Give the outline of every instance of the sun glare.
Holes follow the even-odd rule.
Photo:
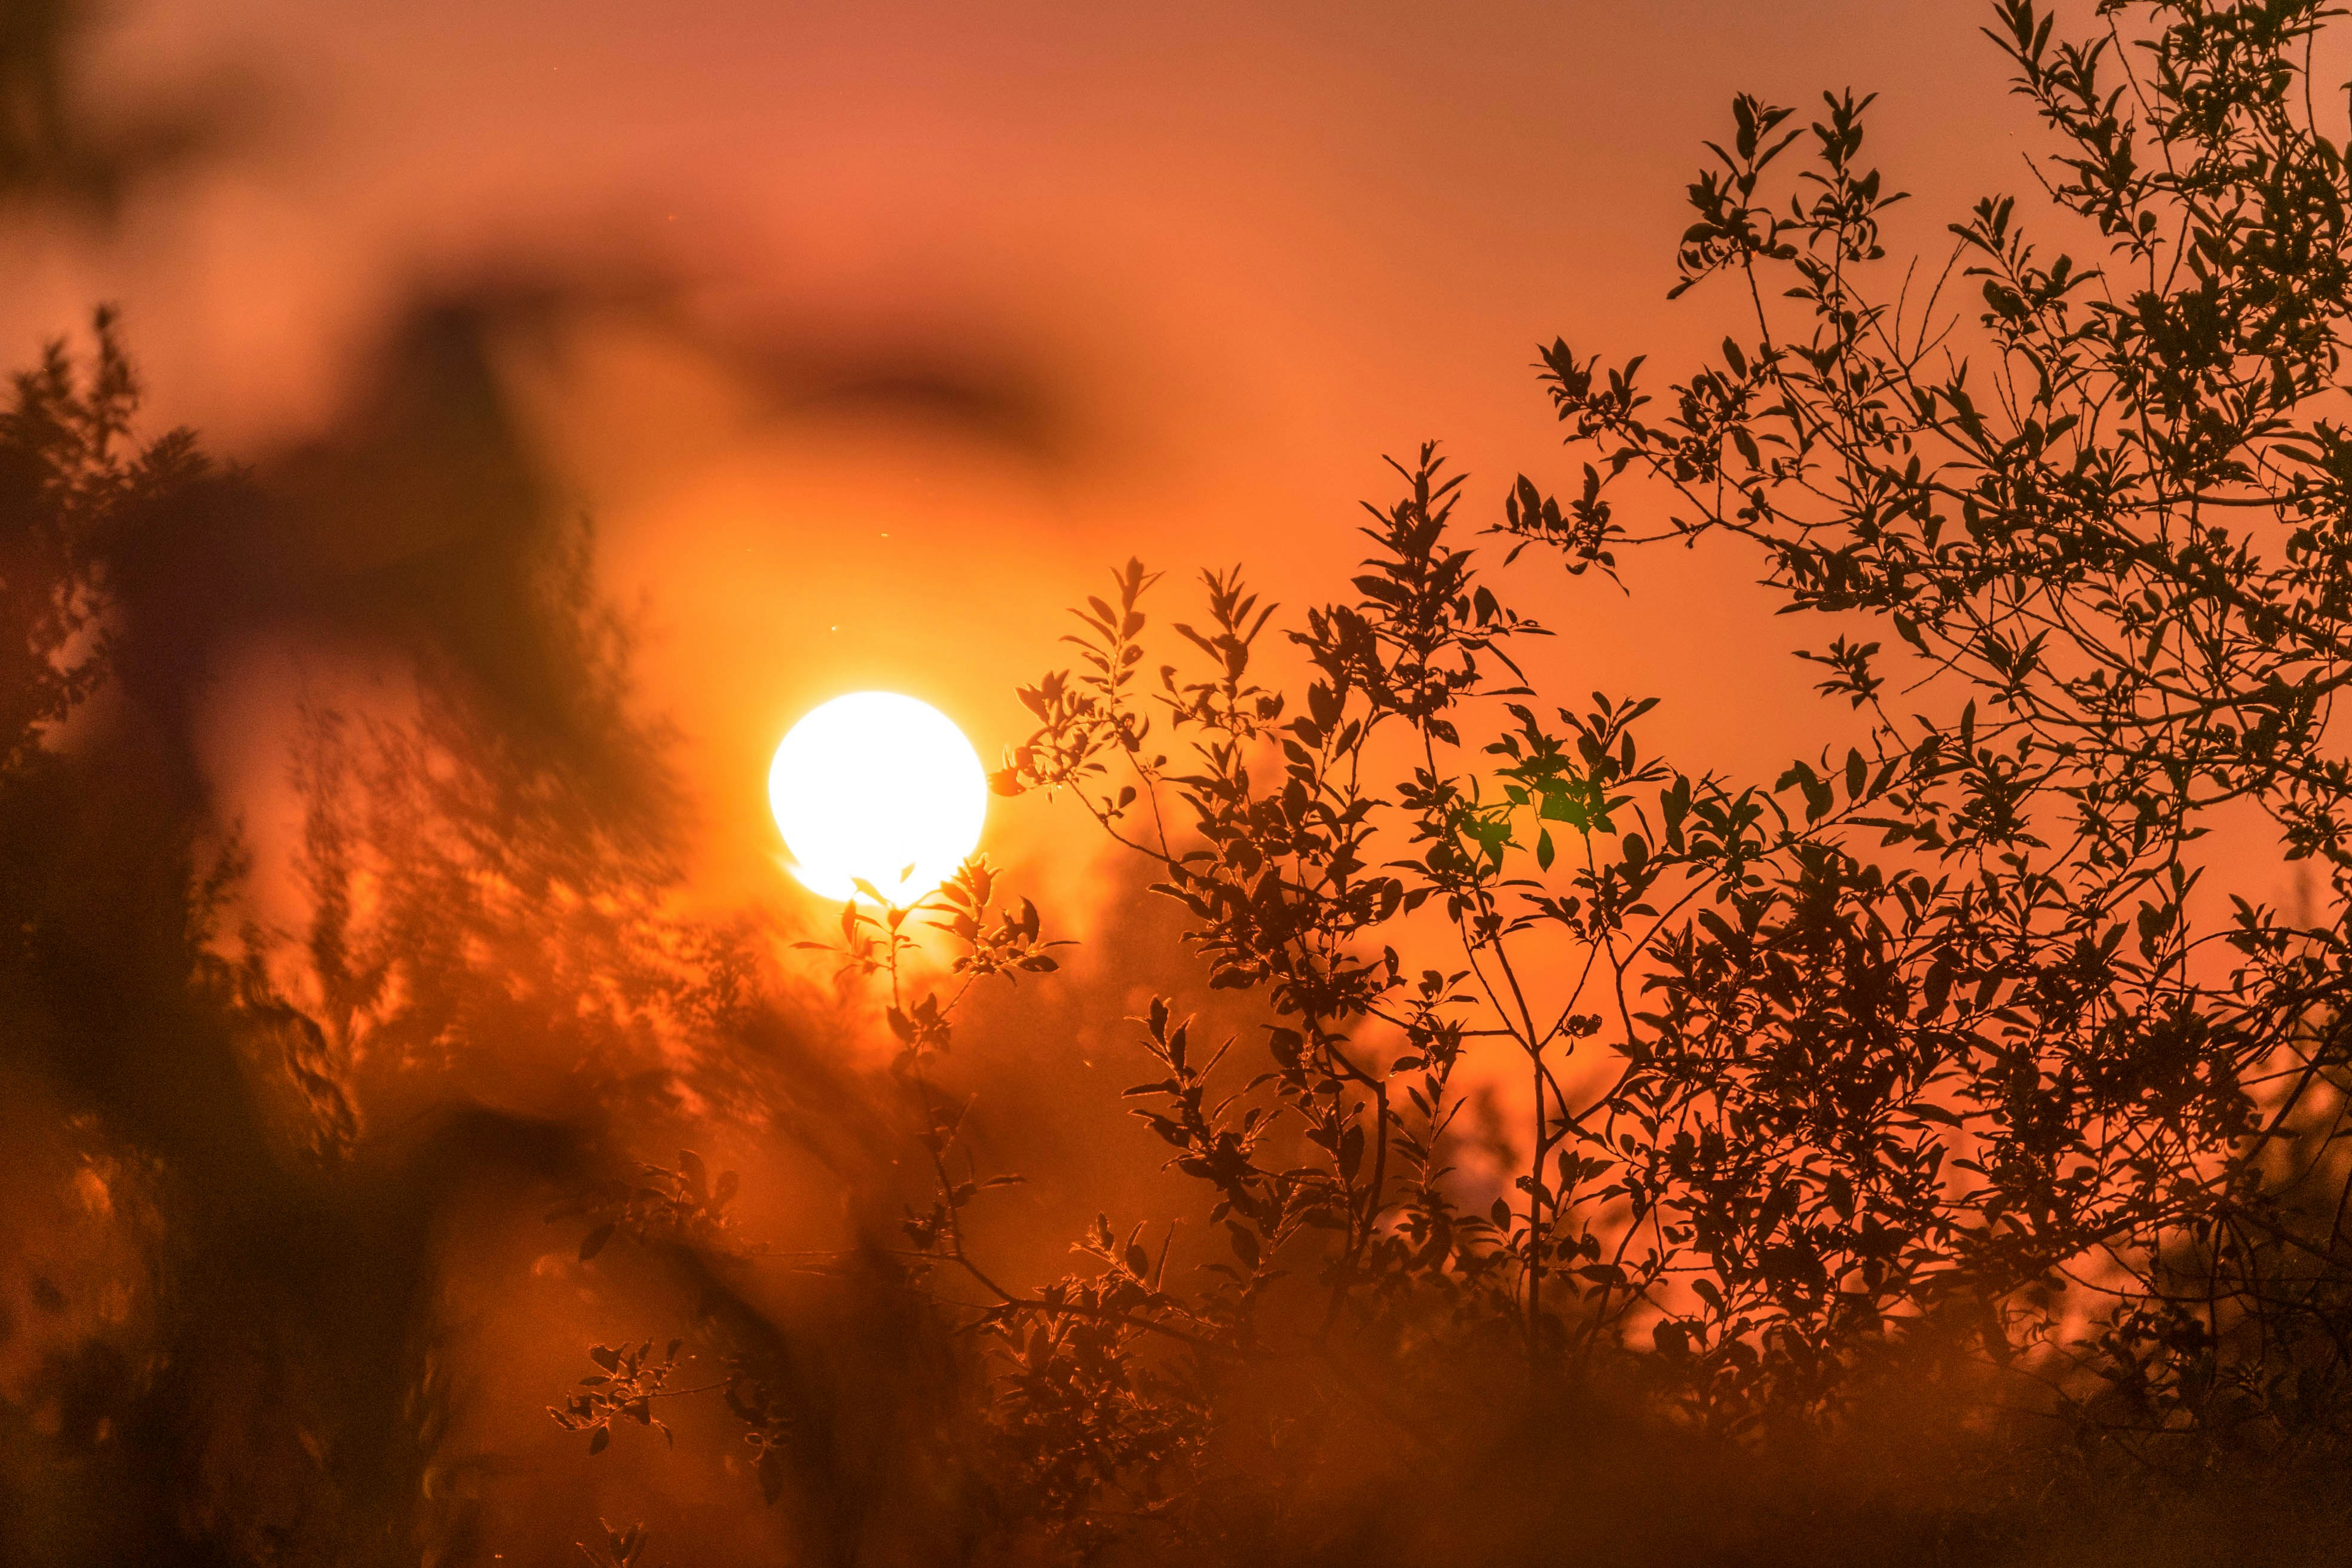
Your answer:
[[[972,745],[950,720],[923,701],[895,693],[867,690],[834,699],[811,711],[791,729],[775,753],[768,784],[772,808],[790,852],[791,871],[805,887],[830,899],[847,900],[862,878],[895,903],[912,903],[938,886],[977,847],[987,808],[988,788],[984,769]]]

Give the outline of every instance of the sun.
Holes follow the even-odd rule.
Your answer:
[[[857,896],[855,881],[863,879],[895,904],[913,903],[948,879],[977,847],[989,803],[986,773],[971,744],[950,719],[925,702],[895,692],[864,691],[835,698],[812,710],[792,728],[776,750],[768,782],[772,810],[790,851],[793,874],[815,893],[844,901]]]

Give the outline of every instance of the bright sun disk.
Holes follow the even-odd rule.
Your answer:
[[[929,704],[892,692],[865,691],[836,698],[808,712],[786,735],[775,753],[769,780],[770,804],[792,857],[791,870],[807,888],[832,900],[856,898],[855,880],[864,879],[895,904],[912,904],[949,878],[977,847],[987,808],[988,784],[979,755],[955,724]]]

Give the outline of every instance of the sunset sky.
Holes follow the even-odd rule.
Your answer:
[[[1548,1421],[1546,1508],[1609,1504],[1612,1342],[1671,1373],[1815,1350],[1775,1337],[1803,1310],[1931,1356],[2039,1332],[1966,1293],[1976,1202],[1992,1256],[2126,1165],[2259,1192],[2284,1110],[2244,1149],[2221,1067],[2299,1110],[2342,1087],[2273,1068],[2345,994],[2318,931],[2195,959],[2270,992],[2180,1004],[2160,955],[2238,891],[2313,908],[2272,713],[2322,730],[2351,683],[2338,584],[2294,632],[2329,674],[2297,710],[2256,656],[2290,640],[2197,551],[2116,549],[2110,534],[2227,505],[2220,466],[2099,497],[2058,440],[2137,440],[2167,340],[2153,305],[2104,340],[2081,422],[2037,421],[1997,458],[1972,447],[1926,482],[1838,449],[1855,502],[1835,523],[1874,549],[1893,493],[1916,500],[1925,544],[1843,619],[1774,615],[1764,548],[1620,547],[1624,588],[1536,549],[1489,581],[1555,636],[1514,645],[1538,707],[1656,695],[1640,729],[1508,766],[1481,748],[1522,691],[1429,700],[1420,651],[1365,674],[1278,760],[1270,734],[1163,769],[1136,808],[1246,826],[1119,858],[1049,766],[990,801],[982,847],[1006,910],[1035,897],[949,973],[939,937],[902,975],[804,940],[858,927],[836,899],[887,819],[919,815],[874,784],[949,770],[982,794],[962,742],[886,702],[840,709],[914,762],[858,775],[811,742],[803,819],[835,813],[841,865],[803,851],[797,881],[771,813],[770,765],[788,729],[844,694],[900,692],[948,715],[985,771],[1029,737],[1016,689],[1071,662],[1069,607],[1139,556],[1163,574],[1153,615],[1196,620],[1201,570],[1237,564],[1282,607],[1263,647],[1297,714],[1301,655],[1280,636],[1355,576],[1384,463],[1440,442],[1469,479],[1453,535],[1499,569],[1498,521],[1514,477],[1571,495],[1587,453],[1568,453],[1534,362],[1562,337],[1663,399],[1730,331],[1758,341],[1721,279],[1668,301],[1695,171],[1744,89],[1811,118],[1825,89],[1876,95],[1864,160],[1911,194],[1884,239],[1933,275],[1979,196],[2029,192],[2046,147],[1974,0],[110,0],[56,142],[0,123],[0,363],[88,346],[92,307],[119,306],[145,436],[184,424],[253,482],[214,485],[171,462],[122,478],[31,377],[0,430],[11,597],[35,658],[0,671],[0,1557],[8,1557],[13,1456],[77,1434],[46,1382],[69,1350],[147,1426],[74,1416],[92,1454],[161,1454],[152,1519],[118,1522],[97,1467],[41,1470],[53,1514],[105,1542],[243,1536],[240,1559],[333,1563],[282,1542],[410,1521],[505,1563],[572,1561],[592,1521],[652,1521],[664,1542],[637,1564],[951,1559],[885,1546],[949,1539],[999,1450],[935,1477],[940,1411],[1033,1411],[1005,1393],[1088,1331],[1262,1408],[1268,1453],[1316,1452],[1369,1538],[1420,1478],[1409,1443],[1360,1418],[1358,1368],[1445,1341],[1442,1379],[1384,1384],[1402,1401],[1433,1390],[1496,1431]],[[1992,855],[2046,827],[2074,776],[2031,784],[2051,816],[1999,818],[2028,762],[2030,679],[2063,684],[2116,746],[2126,687],[2071,683],[1965,617],[2101,572],[2175,578],[2244,619],[2210,702],[2166,685],[2172,624],[2120,589],[2094,614],[2164,736],[2114,773],[2088,742],[2031,753],[2098,779],[2063,798],[2094,895],[2063,906],[2022,850],[2011,937]],[[625,1427],[614,1457],[551,1401],[577,1394],[588,1350],[680,1331],[676,1451]],[[1944,718],[1826,700],[1794,657],[1855,628],[1917,636],[1935,615],[1943,683],[1900,653],[1892,689]],[[1854,1360],[1853,1411],[1903,1427],[1971,1405],[1982,1371]],[[193,152],[144,173],[113,211],[81,208],[108,136],[192,125]],[[1517,1539],[1468,1447],[1417,1529]],[[2193,801],[2179,736],[2211,730],[2278,774]],[[2305,354],[2314,407],[2340,393],[2340,342],[2216,350],[2185,382]],[[2093,1322],[2056,1270],[2116,1241],[2056,1248],[2002,1286],[2072,1332]],[[2097,1375],[2220,1343],[2220,1328],[2122,1331]],[[1738,795],[1832,749],[1844,803]],[[1856,1479],[1821,1468],[1873,1510],[1908,1485],[1860,1424]],[[1986,444],[1963,399],[1923,397],[1917,447]],[[2292,193],[2346,246],[2335,144]],[[2164,892],[2149,836],[2160,773],[2187,804]],[[1642,535],[1668,521],[1638,470],[1611,492]],[[1692,1340],[1727,1287],[1781,1306]],[[1905,1449],[1931,1489],[1971,1487],[1941,1447]],[[1957,279],[1943,309],[1970,338],[1979,287]],[[2311,69],[2352,75],[2341,28]]]
[[[840,689],[891,686],[943,706],[992,760],[1020,722],[1009,689],[1054,660],[1059,609],[1131,552],[1172,574],[1239,559],[1286,603],[1330,594],[1350,563],[1353,503],[1385,493],[1381,458],[1434,436],[1473,476],[1466,516],[1483,525],[1514,472],[1566,481],[1531,352],[1556,334],[1611,356],[1646,351],[1665,374],[1728,325],[1719,298],[1664,306],[1685,182],[1739,88],[1803,106],[1826,86],[1880,90],[1876,156],[1919,200],[1894,247],[1934,236],[1979,193],[2020,184],[2024,105],[1989,121],[2004,74],[1970,7],[1946,3],[1585,5],[1309,6],[402,5],[145,0],[121,9],[91,81],[123,107],[187,97],[228,107],[221,147],[133,200],[111,232],[82,228],[10,253],[0,343],[19,355],[104,297],[121,303],[159,422],[187,420],[248,461],[329,435],[365,402],[376,353],[416,300],[529,285],[565,298],[503,357],[554,485],[598,520],[607,585],[646,610],[647,698],[680,722],[706,835],[697,884],[721,900],[775,892],[761,793],[765,754],[794,715]],[[1701,558],[1640,562],[1633,598],[1533,570],[1517,578],[1521,605],[1563,633],[1540,657],[1570,684],[1666,694],[1661,737],[1717,763],[1764,767],[1788,752],[1756,720],[1803,701],[1807,680],[1733,563]],[[227,683],[226,708],[283,696],[283,659],[263,652]],[[991,830],[1001,856],[1035,828],[1014,818]],[[903,395],[907,384],[946,381],[958,396]]]

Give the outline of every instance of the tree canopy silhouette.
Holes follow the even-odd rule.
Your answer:
[[[1425,447],[1373,521],[1356,592],[1286,631],[1305,671],[1267,674],[1271,615],[1232,572],[1204,577],[1205,617],[1154,644],[1139,563],[1081,612],[1080,664],[1023,692],[1040,726],[1003,782],[1075,796],[1181,904],[1211,985],[1261,994],[1273,1017],[1212,1053],[1155,1004],[1139,1114],[1213,1195],[1232,1251],[1204,1291],[1166,1289],[1160,1265],[1109,1259],[1147,1315],[1244,1357],[1281,1346],[1332,1363],[1332,1388],[1446,1433],[1444,1406],[1411,1399],[1438,1346],[1508,1343],[1538,1412],[1594,1386],[1636,1387],[1697,1426],[1748,1436],[1836,1429],[1905,1379],[1945,1382],[1964,1416],[2031,1442],[2038,1422],[2071,1432],[2075,1463],[2184,1479],[2256,1453],[2280,1475],[2327,1476],[2347,1420],[2346,1268],[2347,763],[2327,727],[2347,666],[2346,168],[2306,70],[2329,8],[2314,3],[2105,5],[2080,42],[2029,0],[2000,0],[1990,33],[2056,149],[2036,170],[2053,241],[2006,195],[1979,203],[1940,260],[1889,262],[1881,218],[1901,197],[1864,156],[1867,98],[1829,94],[1813,118],[1746,96],[1691,188],[1674,295],[1727,291],[1744,317],[1713,361],[1670,383],[1555,341],[1540,370],[1582,477],[1561,499],[1520,476],[1486,533],[1591,585],[1643,545],[1718,541],[1753,552],[1766,594],[1823,626],[1820,690],[1858,730],[1763,781],[1685,772],[1642,743],[1652,699],[1559,701],[1528,687],[1511,649],[1539,632],[1461,541],[1461,481]],[[1464,1093],[1467,1066],[1519,1075],[1519,1126],[1477,1206]],[[2315,870],[2308,908],[2281,911],[2263,896],[2291,862]],[[1108,1490],[1167,1484],[1113,1454],[1100,1469]],[[1223,1405],[1195,1395],[1195,1418],[1231,1434]]]
[[[950,1046],[987,987],[1039,1020],[1062,957],[1048,918],[978,860],[916,909],[853,901],[821,942],[779,920],[688,921],[669,902],[683,793],[630,689],[630,637],[520,445],[464,311],[436,314],[373,445],[262,477],[215,464],[185,433],[134,441],[135,381],[104,316],[88,363],[53,352],[0,409],[0,1198],[26,1223],[0,1237],[0,1553],[54,1563],[453,1563],[487,1557],[485,1452],[446,1297],[453,1215],[527,1211],[547,1262],[655,1319],[593,1335],[528,1417],[603,1478],[720,1432],[742,1486],[816,1563],[1706,1562],[2333,1561],[2352,1510],[2352,773],[2332,704],[2352,675],[2352,435],[2344,423],[2347,168],[2310,70],[2333,10],[2317,0],[2106,0],[2072,29],[2029,0],[1997,0],[1989,31],[2046,141],[2032,195],[1980,201],[1930,258],[1890,258],[1884,216],[1903,198],[1864,155],[1870,99],[1835,92],[1810,115],[1743,96],[1693,184],[1671,293],[1725,312],[1721,349],[1679,376],[1556,339],[1538,367],[1567,447],[1566,487],[1522,475],[1486,502],[1426,445],[1368,515],[1345,593],[1288,617],[1234,570],[1205,573],[1186,619],[1139,561],[1077,610],[1071,661],[1018,693],[1034,723],[993,782],[1083,810],[1170,919],[1123,910],[1120,979],[1192,975],[1134,1018],[1131,1109],[1174,1206],[1094,1218],[1062,1267],[1022,1267],[984,1097],[1007,1082]],[[1650,743],[1654,699],[1543,690],[1529,639],[1663,544],[1733,552],[1818,669],[1821,724],[1768,779],[1680,764]],[[280,930],[252,915],[241,840],[213,815],[190,738],[193,695],[223,623],[259,605],[377,640],[406,683],[381,710],[307,705],[294,731],[302,920]],[[792,1146],[822,1178],[755,1235],[747,1177],[680,1142],[724,1131]],[[5,167],[60,143],[58,10],[36,8]],[[872,1071],[828,1052],[808,965],[833,965],[891,1045]],[[667,1543],[631,1518],[576,1549],[612,1564],[657,1563]],[[436,1068],[479,1057],[510,1077],[452,1099]],[[530,1521],[547,1560],[591,1536],[583,1518]]]

